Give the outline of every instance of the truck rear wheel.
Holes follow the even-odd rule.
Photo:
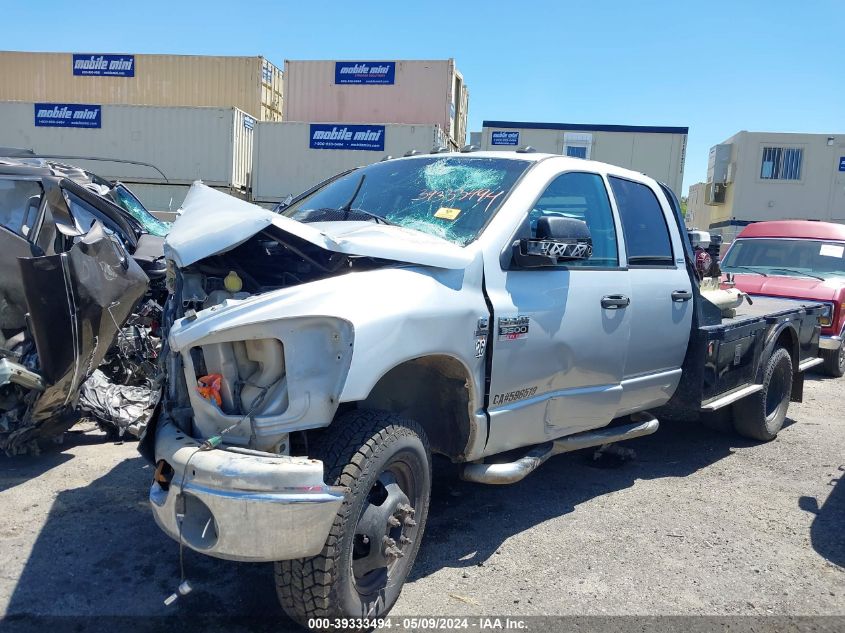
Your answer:
[[[277,562],[275,568],[277,594],[286,614],[306,626],[310,618],[374,618],[384,616],[395,603],[416,556],[426,521],[431,489],[431,457],[426,435],[418,424],[385,412],[358,409],[336,419],[319,440],[312,453],[325,464],[325,481],[348,489],[320,555],[309,558]]]
[[[734,428],[742,436],[762,441],[769,441],[775,438],[782,427],[785,420],[791,395],[793,371],[790,353],[784,347],[778,347],[773,352],[765,366],[763,376],[763,389],[741,400],[734,405]]]
[[[842,377],[845,373],[845,342],[836,350],[822,350],[822,358],[824,359],[823,368],[826,375],[834,377]]]

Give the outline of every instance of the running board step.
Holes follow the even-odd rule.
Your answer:
[[[500,485],[518,482],[535,470],[551,457],[558,454],[635,438],[652,434],[659,429],[659,421],[648,413],[632,414],[633,423],[587,431],[565,437],[533,447],[525,456],[513,462],[498,464],[471,463],[464,466],[460,477],[466,481],[479,483]]]

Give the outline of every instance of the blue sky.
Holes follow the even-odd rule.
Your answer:
[[[690,184],[705,178],[708,148],[740,130],[845,133],[845,0],[806,0],[797,3],[780,0],[641,1],[519,2],[432,1],[424,2],[237,2],[219,0],[124,3],[81,0],[74,2],[7,2],[3,3],[0,39],[2,49],[17,50],[239,55],[262,55],[281,66],[286,59],[433,59],[454,57],[470,89],[469,130],[479,130],[484,119],[679,126],[690,127],[683,195]]]

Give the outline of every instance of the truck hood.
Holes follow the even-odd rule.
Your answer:
[[[765,277],[761,275],[747,274],[735,274],[734,279],[737,288],[751,295],[764,295],[790,298],[807,299],[817,301],[834,301],[845,285],[845,279],[830,279],[823,281],[807,277],[776,276],[772,275]]]
[[[330,222],[305,224],[195,182],[190,189],[182,206],[182,212],[173,225],[164,245],[165,255],[183,268],[203,259],[235,248],[271,225],[325,250],[351,255],[372,257],[448,269],[464,269],[472,260],[472,256],[462,248],[438,237],[402,227],[364,222]]]

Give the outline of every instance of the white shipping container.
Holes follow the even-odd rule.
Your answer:
[[[283,121],[315,122],[437,124],[445,131],[453,146],[463,145],[465,137],[468,95],[465,83],[453,60],[416,61],[359,62],[331,61],[285,61],[283,77],[284,84]],[[380,63],[391,69],[381,83],[371,83],[357,76],[340,74],[343,67],[357,66],[363,69],[371,69]],[[362,83],[338,83],[357,80]]]
[[[92,119],[89,123],[96,124],[99,120],[99,127],[52,126],[43,123],[59,120],[61,116],[51,118],[43,112],[45,104],[37,105],[31,102],[0,102],[0,145],[32,149],[38,154],[70,156],[88,156],[136,161],[155,165],[164,175],[149,167],[117,162],[66,160],[108,178],[133,182],[189,184],[198,179],[210,185],[246,189],[250,183],[254,118],[235,108],[134,106],[120,105],[91,105],[89,110],[98,112],[99,119]],[[60,116],[63,104],[56,104],[56,111]]]
[[[399,157],[412,150],[428,153],[433,147],[445,145],[445,134],[438,125],[366,125],[361,128],[374,129],[383,127],[383,150],[333,149],[317,149],[312,147],[312,123],[294,122],[260,122],[256,125],[253,162],[254,168],[252,198],[263,203],[283,200],[289,195],[295,195],[330,177],[352,168],[378,162],[386,156]],[[319,129],[332,128],[363,131],[355,124],[341,124],[319,125]]]
[[[185,185],[153,184],[149,183],[126,183],[126,185],[152,214],[160,219],[167,221],[173,221],[191,186]],[[216,189],[228,194],[243,198],[245,194],[227,187],[216,187]]]
[[[159,218],[170,219],[162,214],[175,213],[181,205],[190,187],[186,185],[153,184],[145,183],[126,183],[128,188],[133,192],[147,209]]]

